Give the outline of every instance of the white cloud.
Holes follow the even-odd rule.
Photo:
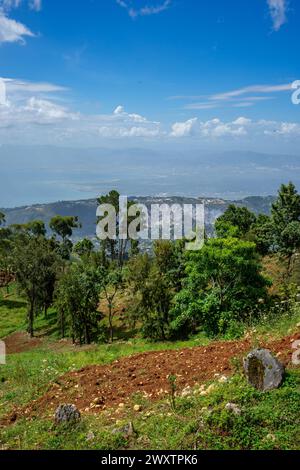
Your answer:
[[[42,9],[42,0],[30,0],[29,2],[29,6],[32,10],[39,11]]]
[[[257,103],[273,99],[277,93],[292,91],[292,83],[283,83],[285,84],[273,85],[253,85],[211,95],[190,96],[186,95],[172,96],[167,99],[172,100],[195,100],[195,102],[189,103],[184,105],[184,109],[193,110],[207,110],[227,106],[238,108],[254,106]],[[202,99],[198,103],[196,99]]]
[[[24,0],[0,0],[0,7],[7,11],[16,8],[20,7],[21,4],[24,3]],[[42,7],[42,0],[26,0],[29,7],[31,9],[36,11],[40,11]]]
[[[18,43],[25,44],[25,37],[34,37],[35,35],[27,26],[11,18],[9,14],[12,9],[18,8],[21,4],[23,0],[0,0],[0,43]],[[28,4],[29,8],[36,11],[40,11],[42,6],[42,0],[28,0]]]
[[[168,9],[171,5],[171,0],[166,0],[161,3],[157,5],[146,5],[143,7],[138,8],[134,6],[134,4],[129,0],[116,0],[116,3],[123,8],[127,10],[129,16],[134,19],[140,16],[146,16],[155,15],[160,13]]]
[[[172,129],[171,136],[174,137],[182,137],[191,136],[198,122],[198,118],[194,118],[188,120],[184,122],[178,122],[173,124]]]
[[[6,42],[11,43],[18,42],[24,44],[25,42],[24,37],[34,37],[34,34],[23,24],[12,19],[8,18],[4,12],[0,10],[0,43],[4,43]]]
[[[267,0],[268,5],[270,13],[273,23],[273,30],[275,31],[279,31],[282,25],[286,23],[287,19],[287,0]]]
[[[231,91],[213,95],[209,98],[214,101],[225,100],[231,100],[229,99],[240,97],[244,95],[250,95],[247,99],[251,100],[251,93],[257,93],[268,94],[287,91],[292,91],[292,83],[286,83],[288,84],[272,85],[254,85],[237,89]],[[256,101],[258,97],[254,97]]]
[[[31,82],[23,80],[4,78],[3,80],[6,86],[8,93],[12,93],[21,92],[25,94],[32,93],[50,93],[63,91],[67,88],[46,82]]]
[[[79,116],[69,112],[67,108],[50,101],[36,98],[37,97],[31,97],[27,102],[25,107],[23,108],[24,114],[29,113],[29,117],[36,119],[41,122],[48,121],[66,119],[75,119]]]
[[[277,137],[295,138],[300,137],[300,124],[298,123],[263,120],[254,121],[245,117],[240,117],[232,121],[224,122],[218,118],[206,121],[201,121],[196,118],[184,122],[173,124],[170,136],[178,138],[187,137],[192,137],[202,139],[237,138],[247,137],[250,139],[262,137],[266,136],[271,137]]]
[[[188,121],[179,123],[179,121],[172,126],[171,137],[184,137],[191,136],[207,138],[217,138],[227,136],[240,136],[248,134],[245,127],[251,123],[251,120],[241,117],[236,120],[232,122],[226,123],[223,122],[218,118],[206,121],[200,121],[196,118],[190,119]]]
[[[198,142],[202,141],[206,143],[218,141],[222,143],[238,144],[256,142],[266,139],[273,142],[291,143],[297,145],[300,141],[300,123],[294,122],[263,120],[256,121],[243,116],[227,121],[223,120],[218,117],[205,121],[196,117],[180,122],[173,123],[169,129],[162,126],[160,122],[149,119],[138,113],[128,112],[121,104],[109,113],[85,114],[74,111],[68,106],[65,96],[58,96],[66,89],[58,85],[6,78],[7,98],[5,105],[0,105],[0,143],[14,142],[17,140],[21,142],[56,143],[63,143],[72,144],[76,142],[98,145],[105,140],[128,140],[132,141],[143,140],[177,141],[189,139]]]
[[[127,112],[123,106],[118,106],[112,113],[91,115],[74,112],[66,106],[61,104],[61,98],[58,99],[58,93],[66,89],[50,83],[35,83],[22,80],[5,78],[4,82],[6,86],[7,98],[5,105],[0,105],[0,129],[5,129],[5,135],[0,134],[0,144],[8,140],[10,135],[22,140],[38,139],[42,141],[63,140],[67,139],[71,141],[78,138],[84,141],[89,138],[96,142],[102,138],[115,139],[124,139],[157,138],[164,135],[159,122],[149,120],[140,114]]]

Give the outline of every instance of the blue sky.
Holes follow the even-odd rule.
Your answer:
[[[298,0],[206,0],[0,0],[0,76],[5,79],[7,90],[7,107],[0,107],[0,142],[41,143],[54,143],[58,145],[118,145],[125,140],[127,145],[162,142],[172,144],[175,139],[193,142],[198,145],[219,145],[220,141],[226,141],[226,145],[245,146],[255,138],[259,151],[286,147],[291,151],[296,151],[300,138],[300,106],[292,105],[290,84],[300,78],[299,39],[300,5]]]
[[[129,194],[176,193],[201,194],[200,182],[205,194],[231,197],[274,193],[281,182],[291,179],[300,184],[298,159],[300,144],[300,105],[292,104],[292,93],[300,99],[300,45],[299,38],[300,0],[0,0],[0,157],[5,173],[0,189],[0,205],[12,205],[61,199],[95,196],[113,186]],[[210,166],[210,156],[224,151],[224,160]],[[249,151],[272,155],[271,159],[249,158]],[[241,166],[231,156],[233,151],[245,152]],[[65,158],[50,146],[69,148]],[[99,149],[98,157],[91,153],[83,151],[88,148]],[[275,154],[293,156],[286,159],[275,159]],[[47,146],[47,151],[39,151],[39,145]],[[10,152],[5,144],[16,146]]]

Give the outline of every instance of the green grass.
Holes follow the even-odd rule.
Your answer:
[[[94,364],[107,364],[122,357],[148,351],[157,351],[169,349],[179,349],[208,344],[207,338],[200,336],[191,340],[171,343],[151,343],[140,340],[136,340],[126,343],[120,343],[101,345],[96,346],[92,349],[73,352],[52,352],[46,349],[41,349],[14,355],[8,355],[6,366],[0,366],[0,417],[6,414],[15,406],[23,405],[36,398],[46,391],[49,386],[53,382],[64,373],[73,370],[77,370],[83,367]]]
[[[106,413],[96,416],[83,416],[81,424],[71,427],[54,427],[52,419],[19,420],[13,425],[0,429],[0,448],[23,449],[192,449],[300,449],[300,371],[295,369],[288,372],[284,385],[277,391],[262,394],[248,386],[243,378],[237,374],[230,383],[220,385],[208,396],[202,397],[194,395],[189,398],[177,398],[175,413],[171,408],[168,400],[152,403],[138,396],[132,397],[132,405],[121,419],[123,425],[132,421],[138,434],[127,441],[121,433],[113,433],[121,424],[116,422],[120,417]],[[56,352],[51,346],[57,345],[58,334],[55,315],[53,310],[46,321],[42,316],[37,319],[35,325],[38,336],[46,335],[39,348],[29,352],[8,356],[7,364],[0,367],[0,417],[6,415],[16,406],[22,406],[41,396],[58,377],[71,370],[76,370],[91,364],[106,364],[122,357],[147,351],[173,349],[178,349],[208,344],[209,340],[203,333],[187,341],[154,343],[139,339],[111,344],[95,345],[88,349],[81,349],[61,346]],[[13,332],[25,330],[26,306],[13,289],[9,298],[0,298],[0,337],[4,337]],[[300,309],[293,313],[264,319],[256,327],[256,334],[261,335],[283,336],[293,332],[300,321]],[[227,402],[234,402],[242,408],[242,416],[234,416],[224,408]],[[135,402],[142,403],[142,413],[134,413],[132,409]],[[87,440],[87,435],[92,432],[95,437],[91,441]]]
[[[132,399],[131,406],[126,409],[121,419],[108,411],[95,416],[83,416],[80,424],[72,426],[54,426],[52,419],[21,420],[7,428],[0,430],[0,447],[12,449],[94,449],[112,450],[135,449],[170,450],[174,449],[185,450],[205,449],[226,450],[232,449],[243,450],[295,450],[300,448],[300,370],[289,370],[284,384],[280,389],[266,393],[260,393],[248,385],[243,377],[237,374],[227,384],[218,384],[213,392],[206,396],[192,395],[187,398],[176,398],[176,410],[172,410],[168,398],[155,404],[137,396]],[[136,434],[128,439],[120,432],[115,431],[132,421]],[[228,402],[233,402],[241,408],[241,416],[236,416],[224,408]],[[142,410],[139,414],[133,411],[133,403],[142,403]],[[92,441],[87,437],[92,435]]]
[[[26,304],[16,293],[14,288],[10,287],[10,293],[9,297],[5,297],[7,294],[6,289],[0,289],[0,338],[3,338],[16,331],[23,330],[26,328],[26,310],[27,312]]]

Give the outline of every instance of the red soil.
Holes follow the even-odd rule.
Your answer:
[[[233,358],[242,358],[249,350],[253,349],[253,343],[248,339],[243,341],[219,342],[206,346],[177,350],[158,352],[150,352],[123,358],[109,365],[85,367],[79,371],[65,374],[56,383],[51,385],[49,391],[42,397],[21,411],[16,411],[17,415],[35,416],[53,413],[58,405],[64,403],[72,403],[85,413],[98,413],[107,408],[115,408],[121,403],[125,404],[130,401],[132,395],[136,393],[144,393],[153,400],[158,399],[164,395],[168,389],[168,376],[176,373],[178,389],[183,389],[187,384],[191,386],[214,378],[216,374],[228,375],[232,374],[234,367],[232,363]],[[259,345],[266,347],[276,354],[285,365],[290,364],[292,353],[292,343],[300,337],[299,333],[292,336]]]
[[[6,346],[6,350],[7,354],[14,354],[29,351],[36,348],[41,344],[41,340],[37,338],[31,338],[27,333],[21,332],[16,332],[4,339]]]

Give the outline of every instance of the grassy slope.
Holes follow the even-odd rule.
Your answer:
[[[188,398],[177,398],[175,411],[171,408],[168,398],[158,403],[152,404],[139,395],[132,398],[132,408],[125,410],[122,416],[111,415],[109,411],[97,416],[84,417],[79,425],[71,428],[54,428],[52,419],[31,421],[19,420],[14,424],[0,430],[0,448],[29,449],[122,449],[126,448],[165,449],[227,449],[231,448],[240,449],[300,449],[300,370],[290,370],[283,387],[276,391],[265,394],[258,393],[246,384],[238,369],[231,382],[217,386],[216,390],[207,396],[192,395]],[[6,415],[14,405],[26,404],[41,395],[56,378],[68,370],[77,369],[89,364],[102,364],[110,362],[120,357],[148,350],[159,350],[204,344],[209,341],[203,335],[186,342],[153,344],[140,340],[123,343],[96,346],[89,350],[57,352],[49,350],[47,343],[43,343],[40,349],[25,353],[9,356],[7,366],[0,366],[0,416]],[[0,302],[0,337],[12,332],[24,329],[24,320],[27,307],[14,295],[7,300]],[[257,328],[257,334],[277,336],[286,334],[294,329],[296,324],[300,321],[300,315],[297,311],[294,316],[288,315],[273,320],[271,324],[266,322]],[[138,434],[128,440],[120,433],[111,432],[132,420]],[[227,402],[237,403],[242,409],[242,416],[234,416],[224,409]],[[142,405],[142,412],[133,413],[133,405],[137,403]],[[37,325],[39,331],[45,329],[45,320],[39,319]],[[52,324],[50,341],[54,341],[57,334]],[[94,436],[92,440],[87,439],[87,435]]]

